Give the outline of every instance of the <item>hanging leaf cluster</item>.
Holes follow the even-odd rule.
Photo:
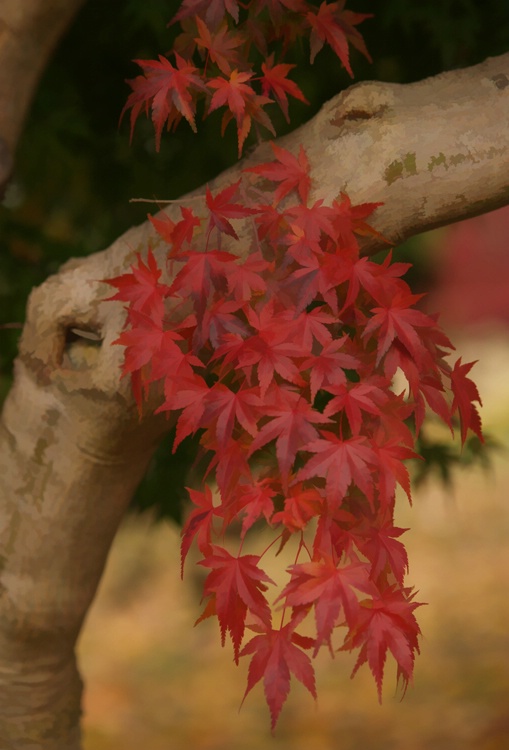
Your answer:
[[[405,581],[409,560],[394,515],[397,486],[412,500],[407,460],[420,458],[415,449],[426,413],[432,411],[452,430],[457,416],[463,443],[470,429],[482,440],[477,388],[469,376],[472,365],[446,360],[453,347],[434,318],[417,308],[421,295],[414,295],[402,277],[410,266],[393,261],[389,251],[381,264],[361,255],[358,238],[377,233],[369,223],[379,204],[355,205],[342,193],[329,205],[309,198],[317,192],[304,146],[295,155],[273,143],[273,160],[245,169],[240,180],[215,192],[208,188],[198,210],[182,205],[178,222],[163,214],[150,218],[158,241],[166,246],[167,272],[164,276],[151,249],[125,275],[107,280],[127,309],[125,329],[115,343],[125,347],[123,374],[130,376],[140,412],[149,389],[160,388],[160,409],[176,418],[175,450],[185,438],[198,433],[206,467],[203,488],[188,490],[193,507],[182,530],[182,571],[191,545],[196,544],[205,571],[203,618],[217,617],[222,644],[231,640],[235,662],[250,657],[246,694],[262,681],[274,728],[289,691],[292,674],[316,697],[313,659],[322,648],[355,650],[358,654],[354,671],[367,662],[381,696],[387,653],[393,656],[403,688],[411,681],[419,634],[414,593]],[[264,108],[270,93],[286,112],[286,93],[299,98],[301,93],[286,79],[290,66],[268,57],[260,78],[247,66],[246,55],[252,44],[262,52],[271,40],[280,39],[283,50],[295,37],[309,33],[312,58],[328,42],[349,71],[347,41],[366,52],[355,26],[366,17],[344,10],[344,2],[322,3],[318,8],[300,0],[255,0],[241,5],[233,0],[185,0],[175,19],[184,25],[173,60],[140,63],[145,74],[131,82],[132,123],[143,107],[151,107],[158,142],[163,126],[184,117],[194,128],[196,96],[203,93],[209,110],[226,105],[225,121],[236,120],[240,152],[253,118],[267,124]],[[264,568],[268,554],[293,544],[294,563],[288,567],[286,584],[278,589]],[[195,53],[205,56],[201,71],[190,60]],[[406,388],[394,386],[398,369],[406,378]],[[257,542],[265,548],[254,554],[243,551],[248,537],[250,551]],[[271,532],[272,542],[259,532],[262,524]],[[246,231],[251,245],[246,254]]]

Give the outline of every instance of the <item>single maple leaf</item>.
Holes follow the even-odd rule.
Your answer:
[[[397,582],[402,586],[404,578],[409,566],[407,553],[405,548],[398,538],[409,529],[395,527],[391,518],[386,517],[385,520],[379,520],[365,529],[359,548],[363,555],[371,562],[371,576],[374,581],[389,567]]]
[[[164,298],[169,294],[169,287],[159,282],[162,272],[158,267],[157,263],[150,247],[147,254],[147,266],[142,260],[140,254],[137,254],[138,266],[132,265],[130,273],[113,278],[104,280],[104,282],[116,287],[119,291],[113,296],[106,299],[110,300],[121,300],[129,303],[132,309],[147,314],[149,318],[162,322],[164,314]]]
[[[284,485],[286,488],[291,468],[297,453],[305,445],[316,438],[318,434],[313,424],[330,422],[328,418],[311,407],[308,401],[297,392],[289,388],[279,387],[273,391],[275,402],[273,406],[265,406],[264,414],[272,419],[262,426],[252,443],[249,452],[249,456],[272,440],[276,439],[276,453],[280,470]]]
[[[281,523],[292,533],[304,530],[311,518],[318,516],[323,509],[324,503],[324,499],[316,487],[305,487],[303,482],[296,482],[286,491],[284,502],[284,510],[276,512],[272,518],[272,524]]]
[[[332,222],[333,216],[333,208],[323,205],[323,199],[318,199],[312,206],[308,206],[303,203],[287,208],[286,214],[291,217],[292,227],[295,232],[295,227],[300,228],[312,247],[318,243],[322,236],[322,233],[332,238],[335,238],[335,230]]]
[[[340,245],[346,247],[358,244],[355,235],[375,237],[386,244],[390,244],[385,238],[365,221],[382,203],[365,203],[356,205],[352,205],[351,201],[348,195],[341,192],[339,201],[335,199],[331,208],[334,218],[335,235]]]
[[[264,259],[260,251],[249,254],[244,261],[239,261],[234,265],[230,266],[226,269],[227,275],[228,290],[234,299],[240,301],[250,301],[255,295],[263,295],[267,288],[267,283],[264,277],[266,273],[273,269],[273,265]]]
[[[399,368],[407,379],[410,392],[414,400],[412,407],[414,415],[416,433],[419,433],[426,414],[426,402],[450,429],[453,435],[451,416],[451,407],[444,395],[445,390],[443,385],[440,371],[430,351],[429,354],[429,367],[424,368],[417,363],[404,346],[396,339],[390,347],[385,357],[384,364],[384,373],[388,379],[392,379]],[[414,441],[404,441],[411,445]]]
[[[168,389],[165,382],[165,400],[157,412],[183,410],[178,419],[173,448],[173,454],[183,439],[194,433],[203,426],[202,422],[209,391],[209,387],[203,378],[193,372],[192,377],[182,378],[176,381],[168,379]]]
[[[271,724],[273,731],[290,689],[290,679],[292,673],[308,690],[316,700],[316,691],[314,670],[310,659],[302,649],[311,647],[313,641],[294,632],[302,617],[297,617],[281,629],[274,629],[269,625],[259,628],[259,634],[253,637],[244,647],[240,655],[253,655],[249,666],[247,686],[243,700],[257,683],[263,679],[265,696],[271,715]]]
[[[273,204],[258,204],[257,208],[259,212],[255,218],[255,222],[257,226],[257,235],[260,242],[266,240],[270,243],[276,245],[278,244],[283,233],[287,227],[285,216]]]
[[[222,498],[227,500],[242,482],[252,482],[252,476],[247,457],[248,447],[245,440],[232,438],[224,445],[219,445],[214,432],[206,432],[200,441],[205,449],[212,452],[212,457],[207,470],[206,475],[214,473]]]
[[[232,202],[237,195],[241,179],[222,190],[213,196],[208,187],[206,187],[206,203],[210,213],[208,229],[209,234],[214,226],[221,232],[233,237],[238,240],[238,236],[232,226],[228,219],[240,219],[257,213],[257,209],[247,207],[241,204]]]
[[[285,285],[285,289],[291,289],[298,301],[298,311],[302,310],[317,299],[326,303],[334,314],[337,321],[339,310],[337,288],[341,265],[336,257],[329,254],[310,254],[308,258],[302,253],[297,260],[300,267],[291,273]],[[309,240],[306,239],[307,247],[310,247]]]
[[[274,200],[278,203],[295,188],[297,190],[303,203],[306,203],[311,184],[309,173],[309,163],[305,152],[301,144],[298,158],[291,153],[271,141],[271,145],[277,160],[247,168],[243,171],[257,174],[271,181],[280,183],[274,194]]]
[[[351,650],[360,646],[361,648],[352,676],[367,661],[375,679],[380,703],[382,696],[382,687],[386,654],[389,649],[398,664],[398,677],[402,677],[404,689],[412,679],[415,654],[419,652],[418,638],[420,630],[413,612],[420,604],[412,601],[413,597],[408,589],[400,589],[392,585],[361,607],[357,615],[357,622],[346,638],[342,650]]]
[[[287,78],[289,72],[296,66],[291,64],[280,64],[274,65],[274,53],[261,65],[263,74],[261,78],[262,93],[264,96],[273,95],[280,106],[287,122],[289,122],[288,105],[287,93],[306,104],[310,104],[296,83]]]
[[[380,406],[388,399],[386,393],[376,382],[370,383],[366,381],[346,384],[345,382],[327,386],[327,391],[335,396],[328,402],[324,410],[324,415],[331,416],[344,411],[348,420],[352,434],[359,435],[363,421],[362,412],[377,416],[381,414]]]
[[[134,60],[144,71],[144,76],[139,76],[128,82],[133,90],[129,96],[120,116],[121,120],[127,109],[131,108],[131,139],[136,120],[142,108],[148,108],[150,103],[156,138],[156,150],[159,152],[162,129],[167,121],[169,126],[175,123],[183,116],[187,120],[194,132],[196,132],[195,117],[196,104],[194,99],[197,91],[207,92],[206,86],[199,76],[195,74],[198,69],[175,52],[177,67],[173,66],[170,61],[163,56],[159,56],[159,61],[151,60]]]
[[[257,479],[254,483],[250,484],[243,483],[239,485],[238,490],[235,494],[234,507],[237,515],[243,514],[241,534],[243,540],[247,532],[257,520],[263,516],[269,525],[271,522],[271,518],[274,512],[274,498],[277,493],[273,487],[274,481],[270,478],[265,478],[261,479]]]
[[[301,346],[287,340],[289,335],[288,326],[278,313],[274,313],[274,304],[271,300],[257,312],[251,308],[246,309],[246,316],[251,327],[256,331],[253,335],[246,338],[231,336],[215,351],[214,359],[224,357],[223,366],[227,366],[232,362],[236,362],[235,366],[249,374],[252,368],[256,366],[258,380],[261,392],[261,397],[264,398],[276,372],[287,381],[299,385],[304,384],[299,369],[293,359],[305,354]]]
[[[374,449],[378,457],[380,474],[378,487],[380,500],[382,506],[386,506],[392,502],[394,495],[397,482],[402,487],[411,503],[411,491],[410,478],[408,470],[403,462],[405,460],[422,458],[418,454],[406,446],[400,445],[398,437],[392,436],[381,442],[375,440],[373,444]]]
[[[209,59],[218,66],[222,73],[228,75],[231,71],[233,67],[238,67],[240,62],[239,57],[235,50],[245,42],[243,35],[236,33],[231,33],[228,29],[228,25],[224,23],[213,33],[209,27],[198,15],[195,18],[199,36],[194,39],[198,47],[206,51],[207,55],[207,60]]]
[[[299,344],[306,351],[312,351],[316,342],[320,345],[324,347],[328,346],[332,340],[332,335],[326,326],[337,323],[337,318],[329,313],[324,311],[323,307],[316,307],[308,312],[305,312],[288,307],[286,310],[282,311],[281,316],[287,319],[289,329],[292,333],[291,339]],[[306,369],[303,365],[302,370]]]
[[[313,62],[316,55],[326,42],[330,45],[352,78],[353,74],[349,61],[348,41],[357,48],[370,62],[372,62],[361,35],[354,27],[367,18],[371,18],[373,14],[361,14],[343,10],[346,0],[331,3],[322,2],[318,10],[312,9],[307,13],[306,18],[312,29],[310,38],[311,52],[311,62]]]
[[[213,496],[209,486],[205,484],[205,492],[187,488],[190,498],[195,507],[188,516],[181,531],[181,576],[183,576],[184,564],[193,539],[196,538],[199,550],[204,554],[209,554],[211,550],[211,538],[213,519],[214,515],[217,515],[217,510],[214,506],[213,501]]]
[[[134,309],[129,309],[129,320],[132,327],[122,332],[112,344],[119,344],[125,347],[123,370],[123,375],[139,370],[150,362],[161,351],[162,347],[171,348],[178,359],[182,356],[182,351],[176,342],[183,339],[177,332],[163,330],[161,323],[149,316]]]
[[[266,583],[274,583],[264,571],[258,567],[259,557],[254,555],[232,556],[226,549],[212,544],[210,554],[198,563],[211,570],[204,583],[204,597],[213,597],[215,602],[215,611],[219,621],[222,643],[224,647],[226,632],[230,634],[234,649],[235,662],[238,663],[240,646],[244,635],[246,615],[248,611],[269,626],[271,617],[270,608],[263,593],[267,588]]]
[[[304,480],[314,477],[326,479],[326,490],[328,499],[336,503],[340,502],[345,496],[349,486],[352,482],[371,500],[373,496],[372,469],[376,459],[373,450],[369,446],[365,437],[357,436],[344,440],[332,432],[323,430],[321,439],[311,441],[301,449],[314,453],[297,475],[297,479]]]
[[[201,316],[207,299],[214,289],[219,291],[226,286],[227,270],[229,265],[236,262],[237,256],[217,249],[190,253],[185,266],[179,271],[170,288],[171,294],[187,297],[191,296],[198,307],[197,312]]]
[[[218,76],[212,79],[208,82],[209,87],[216,90],[212,97],[209,107],[209,113],[222,106],[226,105],[234,117],[240,131],[246,112],[246,103],[255,97],[255,91],[249,82],[255,74],[234,69],[228,77]]]
[[[181,252],[184,243],[190,244],[193,238],[195,227],[201,226],[201,219],[195,215],[191,209],[181,206],[180,208],[183,219],[175,223],[171,220],[169,216],[163,214],[158,217],[147,216],[161,238],[167,243],[171,245],[170,258],[177,258]]]
[[[306,265],[310,260],[312,261],[322,254],[322,249],[318,238],[314,238],[308,235],[304,229],[296,223],[290,223],[289,228],[290,230],[283,239],[284,244],[288,247],[287,254],[301,265]],[[300,309],[304,309],[307,305],[302,305]]]
[[[345,342],[350,341],[346,335],[326,343],[318,354],[314,354],[302,362],[302,370],[310,370],[309,383],[311,390],[311,397],[314,401],[319,390],[324,387],[333,394],[335,386],[345,386],[346,382],[345,370],[356,370],[359,366],[359,360],[352,355],[342,352]]]
[[[238,144],[238,156],[240,160],[244,143],[251,129],[253,121],[258,122],[275,136],[275,131],[271,121],[264,109],[266,105],[273,103],[271,99],[262,95],[258,95],[253,92],[253,97],[246,97],[244,112],[237,117],[231,109],[226,110],[223,116],[221,127],[221,134],[224,135],[227,126],[234,116],[237,124]]]
[[[330,645],[332,632],[342,617],[352,627],[356,621],[359,604],[354,589],[372,594],[373,587],[369,580],[367,563],[356,561],[347,565],[339,564],[330,556],[324,556],[321,560],[292,565],[288,569],[291,575],[291,580],[285,587],[278,598],[284,600],[286,605],[297,608],[310,605],[314,606],[317,633],[314,656],[322,645]]]
[[[390,263],[390,252],[383,264],[374,263],[365,257],[357,258],[343,258],[342,269],[342,274],[338,275],[338,284],[348,280],[348,291],[343,306],[343,310],[356,302],[360,289],[363,288],[375,300],[380,303],[392,297],[400,287],[399,277],[403,275],[410,268],[412,264]]]
[[[416,328],[435,328],[437,325],[435,320],[419,310],[410,308],[424,295],[417,295],[401,291],[392,298],[387,304],[371,309],[372,315],[368,322],[363,333],[363,338],[368,337],[378,330],[377,365],[386,353],[392,343],[396,338],[403,345],[415,360],[418,366],[425,366],[430,357],[428,349],[424,346],[421,336],[417,333]]]
[[[263,414],[263,402],[260,397],[258,388],[248,388],[242,387],[237,391],[232,390],[222,383],[216,383],[210,390],[207,399],[207,419],[215,420],[215,431],[216,439],[219,445],[226,445],[231,438],[236,422],[249,434],[254,437],[257,433],[257,422]]]
[[[243,307],[243,303],[220,296],[213,302],[209,302],[199,316],[192,341],[193,350],[200,351],[205,344],[209,341],[211,345],[214,349],[218,347],[226,334],[238,333],[244,336],[247,332],[247,327],[243,320],[239,318],[238,311]]]
[[[461,437],[462,443],[464,445],[466,438],[469,427],[475,433],[481,442],[484,441],[482,433],[481,420],[478,412],[473,402],[476,401],[482,405],[478,390],[475,384],[467,375],[476,362],[462,364],[460,357],[455,363],[454,367],[450,374],[451,380],[451,386],[454,396],[452,407],[453,413],[457,408],[460,416],[461,428]]]

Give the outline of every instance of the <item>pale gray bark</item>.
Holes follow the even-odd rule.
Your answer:
[[[111,345],[123,327],[122,305],[104,301],[112,289],[99,281],[127,271],[137,251],[145,251],[150,237],[163,266],[164,250],[147,223],[128,232],[104,252],[70,263],[31,294],[15,374],[15,383],[3,409],[0,444],[0,747],[17,749],[76,750],[79,746],[79,704],[81,687],[74,659],[74,644],[97,585],[115,531],[157,443],[168,425],[153,413],[158,394],[154,394],[141,422],[138,418],[126,379],[120,380],[121,347]],[[509,54],[467,70],[455,71],[409,86],[368,83],[354,86],[324,106],[315,118],[280,143],[293,151],[302,142],[310,160],[314,184],[313,197],[329,203],[344,189],[354,202],[383,201],[371,223],[391,241],[399,241],[415,233],[509,203]],[[272,158],[271,148],[263,144],[249,157],[249,165]],[[251,224],[240,227],[241,246],[248,251]],[[92,332],[100,341],[72,337],[71,328]],[[217,187],[238,177],[239,166],[216,180]],[[365,252],[372,252],[381,246],[370,240]],[[177,206],[167,209],[177,217]]]

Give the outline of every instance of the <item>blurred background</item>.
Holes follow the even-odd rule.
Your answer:
[[[80,641],[80,660],[86,684],[84,725],[86,750],[193,748],[200,750],[240,750],[272,745],[276,748],[457,749],[503,750],[509,747],[509,361],[509,213],[506,209],[410,240],[394,256],[414,264],[408,281],[416,292],[427,291],[426,309],[441,312],[441,323],[466,360],[479,360],[472,374],[484,399],[482,414],[490,449],[487,453],[472,441],[463,453],[430,423],[423,448],[427,470],[417,480],[413,509],[403,497],[396,525],[412,528],[405,536],[410,558],[409,583],[419,589],[418,600],[429,603],[417,611],[423,633],[422,652],[416,664],[415,683],[402,702],[396,694],[394,667],[388,662],[383,706],[379,706],[373,681],[366,667],[350,682],[353,656],[321,654],[317,664],[318,704],[295,683],[274,738],[270,737],[268,716],[261,688],[256,688],[238,712],[245,686],[246,666],[234,667],[229,649],[221,650],[216,623],[191,627],[200,612],[200,579],[190,563],[185,581],[180,582],[179,523],[185,512],[183,482],[194,452],[192,443],[183,446],[177,460],[167,461],[171,437],[161,446],[114,546],[103,582]],[[0,324],[23,323],[27,294],[69,258],[103,249],[128,227],[145,219],[148,205],[128,203],[131,197],[173,198],[203,183],[236,160],[236,140],[233,126],[223,140],[218,139],[220,116],[207,118],[196,137],[184,122],[175,134],[163,138],[160,154],[155,154],[151,123],[140,117],[131,146],[127,119],[118,127],[119,115],[129,91],[124,81],[138,74],[133,58],[151,58],[170,49],[173,31],[165,26],[179,6],[175,0],[89,0],[55,53],[38,90],[19,150],[14,178],[0,207]],[[355,80],[414,81],[447,69],[469,65],[509,50],[509,4],[494,0],[431,0],[427,3],[386,0],[383,9],[369,0],[348,0],[350,9],[376,14],[360,27],[374,63],[352,52]],[[309,117],[328,99],[351,82],[333,55],[323,49],[310,69],[306,49],[295,49],[295,77],[312,106],[290,105],[292,128]],[[19,330],[0,328],[0,398],[8,391]],[[277,131],[283,133],[287,124],[274,118]]]

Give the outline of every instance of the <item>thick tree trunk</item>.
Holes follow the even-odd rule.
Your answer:
[[[123,328],[122,305],[103,301],[112,291],[98,280],[126,272],[137,251],[145,251],[150,237],[160,260],[165,256],[149,224],[132,229],[107,250],[80,261],[71,261],[31,295],[15,373],[15,383],[3,410],[0,441],[0,748],[58,750],[79,748],[80,683],[72,648],[91,602],[116,528],[167,423],[152,414],[157,395],[140,423],[126,380],[120,380],[121,347],[110,346]],[[388,239],[397,242],[415,233],[509,203],[509,54],[467,70],[455,71],[409,86],[368,83],[356,85],[329,102],[312,121],[280,142],[289,150],[304,144],[311,164],[315,189],[312,197],[330,202],[343,189],[354,202],[383,201],[372,223]],[[273,158],[269,146],[262,145],[249,157],[250,164]],[[217,187],[239,176],[239,166],[218,178]],[[249,223],[240,228],[242,247],[248,248]],[[380,248],[372,239],[364,249],[370,253]],[[76,334],[73,329],[93,335],[97,341]]]
[[[0,198],[3,193],[14,163],[14,153],[32,97],[40,76],[58,40],[73,17],[86,0],[0,0]]]

